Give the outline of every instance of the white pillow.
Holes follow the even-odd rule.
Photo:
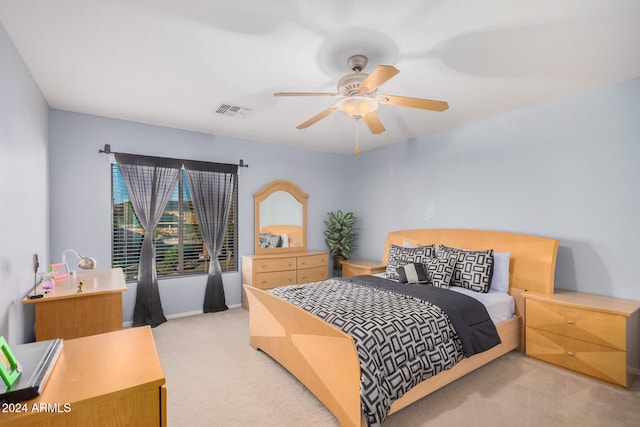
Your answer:
[[[494,252],[493,257],[493,273],[489,292],[497,292],[508,293],[509,285],[509,274],[510,252]]]
[[[402,247],[409,248],[414,248],[418,247],[418,246],[412,243],[405,241],[402,242]]]
[[[282,243],[282,247],[287,248],[289,247],[289,240],[288,235],[289,234],[285,233],[281,235]]]

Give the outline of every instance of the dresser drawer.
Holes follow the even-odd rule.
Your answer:
[[[319,267],[303,269],[298,270],[297,275],[297,283],[308,283],[320,281],[328,279],[328,270],[326,266]]]
[[[276,272],[256,273],[256,283],[253,284],[253,286],[264,290],[269,289],[280,286],[296,284],[296,270],[291,270],[289,271],[280,271]]]
[[[286,257],[284,258],[271,258],[259,259],[254,261],[254,267],[257,274],[264,272],[271,272],[289,270],[296,270],[296,257]]]
[[[584,309],[569,307],[565,305],[551,303],[529,299],[526,300],[526,325],[533,328],[600,345],[616,348],[620,350],[626,350],[626,318],[622,316]]]
[[[323,266],[328,266],[328,256],[325,254],[319,254],[317,255],[313,255],[301,256],[297,258],[297,269],[304,269]]]
[[[627,385],[626,352],[569,337],[526,327],[526,355],[546,361],[557,365],[626,387]],[[527,311],[529,302],[527,300]]]

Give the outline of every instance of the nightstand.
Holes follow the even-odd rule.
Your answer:
[[[527,355],[628,388],[631,384],[640,366],[640,355],[638,349],[638,341],[640,318],[640,302],[568,291],[557,291],[553,294],[522,293],[525,299],[526,351]]]
[[[346,260],[342,262],[342,277],[354,276],[359,275],[371,275],[385,272],[386,266],[377,261],[365,260],[361,259],[359,260]]]

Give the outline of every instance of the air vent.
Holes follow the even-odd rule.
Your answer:
[[[226,103],[222,103],[217,109],[215,113],[231,117],[245,118],[253,109],[243,106]]]

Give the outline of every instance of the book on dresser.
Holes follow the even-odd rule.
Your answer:
[[[268,290],[280,286],[314,282],[328,279],[329,275],[328,265],[329,263],[328,252],[314,251],[306,251],[302,252],[286,252],[275,254],[256,254],[248,256],[242,256],[242,284],[252,286],[264,290]],[[242,307],[249,309],[246,297],[243,290]]]

